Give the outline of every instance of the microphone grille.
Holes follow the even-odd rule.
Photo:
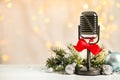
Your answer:
[[[97,33],[98,21],[98,17],[96,13],[97,12],[90,11],[86,11],[81,13],[83,14],[80,16],[80,25],[81,33],[84,34],[96,34]]]

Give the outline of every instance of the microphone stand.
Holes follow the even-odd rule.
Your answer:
[[[90,59],[91,57],[90,52],[87,48],[87,61],[86,65],[87,71],[90,71],[90,66],[91,64]]]
[[[87,48],[87,58],[86,67],[80,68],[82,67],[76,66],[75,70],[75,74],[89,76],[95,76],[100,74],[100,70],[99,69],[91,68],[91,64],[90,60],[91,58],[91,54],[89,50]],[[86,39],[91,39],[89,37],[85,37],[81,36],[81,34],[80,26],[78,26],[78,39],[80,39],[80,37],[82,37]],[[99,36],[100,26],[98,26],[97,34],[98,38],[96,42],[92,43],[89,44],[96,44],[99,40]]]

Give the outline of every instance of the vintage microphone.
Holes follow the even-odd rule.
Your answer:
[[[98,17],[96,13],[97,12],[91,11],[86,11],[81,13],[83,14],[80,16],[80,25],[78,27],[78,39],[84,38],[82,39],[90,40],[91,38],[95,40],[97,41],[89,42],[89,44],[96,44],[99,40],[99,36],[100,26],[98,24]],[[90,57],[91,53],[90,55],[90,50],[87,49],[87,57],[86,68],[80,68],[77,66],[76,65],[75,73],[79,75],[91,75],[89,76],[99,75],[100,74],[100,70],[99,70],[92,68],[91,67],[90,59],[91,55]]]

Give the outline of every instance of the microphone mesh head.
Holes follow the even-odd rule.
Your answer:
[[[86,35],[92,34],[96,34],[97,33],[98,21],[98,17],[96,13],[97,12],[90,11],[86,11],[81,13],[83,14],[80,16],[80,25],[81,33],[84,34],[88,34]]]

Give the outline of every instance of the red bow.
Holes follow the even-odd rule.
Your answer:
[[[100,53],[101,49],[102,50],[99,46],[100,45],[95,44],[91,44],[86,42],[86,39],[85,41],[82,37],[78,42],[76,46],[73,47],[79,52],[85,49],[87,49],[91,51],[94,55],[98,55],[96,54]]]

